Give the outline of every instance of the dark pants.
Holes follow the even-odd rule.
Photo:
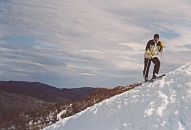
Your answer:
[[[151,60],[154,64],[153,77],[151,78],[155,78],[155,74],[158,74],[160,67],[160,62],[158,58],[156,57],[155,57],[152,59],[145,58],[144,61],[144,66],[143,75],[145,79],[148,78],[149,71],[151,62]]]

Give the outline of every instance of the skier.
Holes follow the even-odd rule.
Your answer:
[[[160,61],[158,56],[159,56],[160,53],[162,58],[162,53],[165,47],[164,43],[160,41],[159,40],[159,34],[155,34],[154,37],[155,38],[149,41],[148,42],[146,46],[144,57],[144,67],[143,74],[145,81],[145,82],[149,80],[148,77],[148,75],[150,67],[151,61],[154,63],[154,67],[152,79],[153,79],[157,78],[160,67]]]

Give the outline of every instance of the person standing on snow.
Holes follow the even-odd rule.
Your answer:
[[[148,77],[151,61],[154,63],[154,67],[152,79],[153,79],[157,78],[160,67],[160,61],[158,57],[160,53],[162,56],[163,49],[164,51],[165,46],[163,42],[159,41],[159,34],[155,34],[154,37],[155,38],[149,41],[148,42],[146,46],[144,57],[144,67],[143,74],[145,81],[148,81]]]

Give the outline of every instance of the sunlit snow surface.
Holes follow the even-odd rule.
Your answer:
[[[190,130],[191,126],[191,65],[185,65],[172,72],[168,73],[165,77],[152,83],[146,83],[134,89],[124,93],[116,96],[90,107],[83,111],[73,116],[63,119],[52,125],[46,128],[45,130],[160,130]]]

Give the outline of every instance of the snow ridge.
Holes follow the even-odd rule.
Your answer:
[[[97,104],[73,116],[63,119],[52,125],[44,129],[47,130],[84,130],[120,130],[156,130],[189,130],[191,127],[191,65],[187,64],[169,73],[163,78],[152,83],[146,83],[129,91],[113,97]]]

